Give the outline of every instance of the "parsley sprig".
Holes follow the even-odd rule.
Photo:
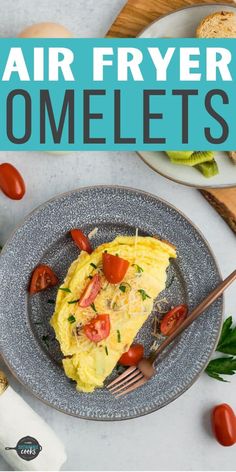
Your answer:
[[[232,317],[232,315],[225,320],[225,321],[223,325],[221,334],[216,350],[219,352],[236,356],[236,325],[233,329],[232,326],[233,322]]]
[[[226,357],[219,357],[210,361],[205,371],[211,377],[217,380],[225,382],[227,381],[221,375],[232,375],[236,373],[236,355],[236,326],[232,327],[233,321],[231,316],[225,320],[223,325],[219,341],[215,351],[230,355]]]

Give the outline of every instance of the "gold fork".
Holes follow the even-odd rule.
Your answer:
[[[147,358],[142,359],[137,366],[130,367],[117,378],[107,385],[108,390],[117,397],[121,396],[130,392],[145,384],[151,377],[153,377],[156,371],[154,367],[154,363],[161,352],[178,336],[199,316],[215,301],[236,278],[236,269],[231,274],[214,289],[192,312],[173,333],[169,335],[153,353]]]

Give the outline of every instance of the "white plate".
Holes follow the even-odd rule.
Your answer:
[[[236,186],[236,166],[223,151],[216,153],[216,160],[218,164],[220,173],[217,176],[207,179],[196,169],[172,164],[164,152],[141,151],[138,153],[142,160],[155,171],[173,181],[194,187],[205,188],[231,187]],[[144,38],[163,37],[194,37],[196,29],[201,20],[206,16],[217,11],[226,10],[236,12],[236,7],[221,3],[217,5],[197,5],[185,8],[169,14],[155,21],[142,32],[140,36]]]

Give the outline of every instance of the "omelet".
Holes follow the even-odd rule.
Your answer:
[[[90,254],[82,251],[79,256],[71,265],[63,284],[58,291],[55,308],[51,323],[63,354],[63,365],[65,374],[76,382],[78,390],[84,392],[92,392],[97,388],[101,388],[105,380],[111,373],[123,353],[128,350],[138,332],[152,311],[154,300],[165,287],[170,258],[176,258],[176,248],[167,242],[161,241],[153,237],[142,237],[137,235],[132,237],[128,236],[117,236],[114,241],[102,244]],[[109,283],[103,272],[103,253],[117,255],[129,262],[129,267],[122,281],[118,284]],[[104,339],[98,342],[91,341],[86,335],[85,327],[100,314],[109,315],[110,325],[109,335]],[[99,274],[100,284],[100,289],[93,303],[86,307],[80,307],[79,300],[89,282],[97,274]]]

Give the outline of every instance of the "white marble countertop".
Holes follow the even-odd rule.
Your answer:
[[[212,470],[235,470],[235,448],[223,448],[212,438],[209,420],[209,410],[216,404],[227,401],[236,409],[235,392],[236,378],[232,378],[231,383],[221,383],[209,378],[204,373],[200,378],[184,395],[165,408],[148,416],[124,422],[110,423],[91,422],[67,416],[45,405],[33,397],[9,374],[12,385],[27,401],[55,430],[66,446],[68,459],[64,469],[69,470]],[[0,152],[0,162],[11,162],[21,171],[27,183],[27,193],[24,199],[18,202],[12,201],[0,194],[0,244],[4,243],[12,230],[30,210],[55,194],[82,186],[101,184],[118,184],[142,189],[153,193],[169,201],[180,209],[197,224],[208,240],[215,254],[223,274],[226,275],[235,268],[235,236],[224,222],[197,191],[174,184],[157,175],[146,166],[135,153],[87,152],[64,155],[54,155],[33,152],[25,153]],[[1,0],[0,36],[14,36],[25,26],[38,21],[59,21],[72,30],[75,35],[83,37],[102,36],[123,4],[125,0],[40,0]],[[226,294],[225,315],[232,314],[236,317],[236,287],[229,289]],[[0,459],[0,470],[10,470],[8,466]]]

